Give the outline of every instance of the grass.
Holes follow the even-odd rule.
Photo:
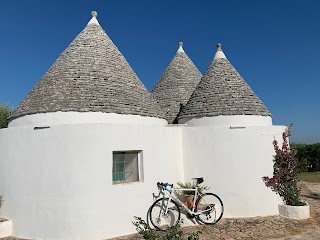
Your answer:
[[[298,174],[298,180],[300,181],[315,182],[320,183],[320,171],[316,171],[318,172],[303,172]]]

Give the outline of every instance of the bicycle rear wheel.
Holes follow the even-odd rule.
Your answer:
[[[176,226],[179,223],[180,219],[180,210],[176,202],[171,199],[169,203],[168,198],[161,198],[157,200],[156,200],[150,208],[150,219],[152,224],[156,229],[164,231]],[[166,214],[166,211],[168,205],[168,210]]]
[[[205,224],[214,224],[218,222],[222,217],[224,210],[223,204],[220,198],[216,195],[212,193],[206,193],[199,198],[196,203],[195,212],[200,214],[195,217],[201,222]]]

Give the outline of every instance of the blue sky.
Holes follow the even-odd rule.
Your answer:
[[[293,122],[292,141],[307,143],[320,142],[320,97],[319,93],[320,85],[320,33],[319,29],[320,21],[320,1],[313,0],[303,1],[282,1],[228,0],[224,1],[204,0],[163,0],[159,1],[143,0],[62,0],[50,1],[30,0],[0,0],[0,103],[9,102],[14,109],[45,73],[55,60],[85,26],[91,18],[91,10],[97,10],[100,24],[126,58],[141,80],[150,92],[177,51],[179,41],[183,41],[185,51],[203,74],[213,59],[217,43],[221,42],[225,54],[230,61],[272,113],[274,125],[287,125]]]

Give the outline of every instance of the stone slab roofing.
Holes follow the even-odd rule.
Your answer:
[[[230,115],[246,115],[271,116],[271,114],[262,102],[228,60],[225,56],[221,48],[221,44],[219,44],[214,59],[201,80],[182,112],[179,118],[195,118],[216,116],[223,115],[225,116]]]
[[[192,61],[187,55],[184,51],[182,47],[182,41],[179,44],[179,49],[170,63],[163,73],[161,77],[151,92],[151,95],[155,98],[162,109],[165,113],[167,119],[169,123],[174,123],[178,116],[180,112],[181,106],[186,104],[197,85],[201,79],[202,75]]]
[[[138,115],[151,117],[164,118],[162,111],[130,66],[124,57],[99,24],[96,18],[96,12],[92,12],[92,18],[88,24],[84,29],[71,43],[62,53],[32,90],[9,117],[10,120],[23,116],[32,114],[54,112],[60,111],[65,112],[73,111],[78,112],[97,112]]]

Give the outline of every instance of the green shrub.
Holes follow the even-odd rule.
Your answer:
[[[135,226],[137,231],[144,239],[149,240],[182,240],[184,235],[184,234],[181,229],[181,225],[179,224],[176,226],[170,229],[166,232],[162,232],[160,233],[153,229],[149,227],[149,226],[144,220],[139,217],[134,216],[135,220],[134,222],[133,220],[133,225]],[[199,240],[200,235],[202,231],[198,231],[188,236],[187,240]]]
[[[12,111],[9,105],[10,104],[0,104],[0,129],[2,128],[6,128],[8,125],[8,118]]]
[[[320,171],[320,143],[310,144],[301,144],[293,143],[292,142],[291,147],[297,150],[297,154],[296,157],[298,162],[298,166],[299,172],[307,172],[305,171],[311,172]]]

